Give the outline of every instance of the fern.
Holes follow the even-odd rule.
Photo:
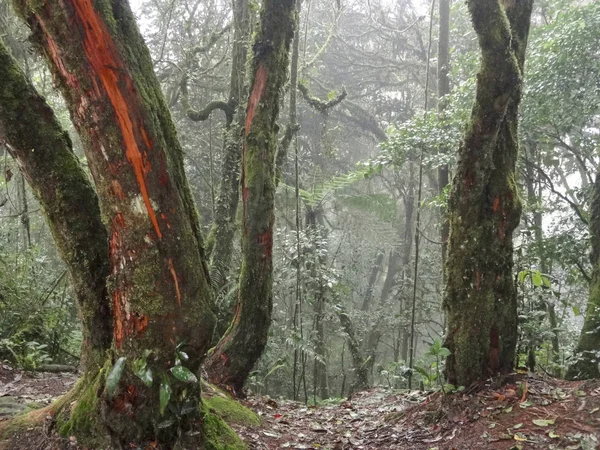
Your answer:
[[[314,207],[322,203],[330,194],[343,189],[367,177],[369,173],[369,168],[361,167],[354,171],[333,177],[327,181],[317,184],[313,187],[312,192],[303,189],[299,189],[299,196],[307,206]],[[295,187],[281,183],[282,187],[295,193]]]

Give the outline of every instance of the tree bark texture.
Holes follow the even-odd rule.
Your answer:
[[[293,34],[294,16],[294,0],[265,0],[261,13],[261,23],[253,47],[253,57],[251,65],[252,78],[245,119],[241,182],[243,207],[242,248],[242,264],[239,282],[239,295],[231,325],[207,359],[205,367],[211,380],[217,384],[228,387],[235,393],[240,393],[246,378],[266,346],[272,311],[272,258],[275,182],[275,158],[277,147],[276,119],[278,115],[282,89],[286,80],[290,43]]]
[[[476,98],[469,124],[461,145],[449,208],[450,234],[447,260],[444,305],[447,311],[448,325],[445,345],[451,352],[446,364],[446,373],[450,383],[466,386],[497,373],[508,373],[513,367],[517,337],[517,300],[513,277],[513,252],[512,233],[519,222],[521,209],[515,178],[515,166],[518,150],[518,107],[521,95],[522,74],[532,6],[532,0],[512,2],[493,0],[468,0],[468,6],[481,50],[480,70],[477,76]]]
[[[11,155],[15,159],[41,205],[60,254],[68,269],[79,308],[83,334],[82,365],[85,371],[96,371],[105,364],[105,351],[111,346],[112,323],[106,288],[106,279],[109,274],[107,232],[100,218],[98,199],[90,182],[73,152],[70,138],[60,125],[52,110],[36,91],[6,47],[0,39],[0,142],[6,145]]]
[[[211,339],[215,321],[207,267],[204,258],[198,216],[184,172],[182,150],[152,66],[152,62],[127,2],[116,0],[51,0],[31,3],[25,0],[15,0],[16,8],[32,29],[32,40],[47,59],[56,82],[62,92],[74,124],[80,134],[100,203],[103,221],[108,232],[109,275],[107,285],[112,305],[113,333],[112,353],[94,384],[79,386],[84,400],[77,402],[70,413],[69,432],[81,436],[89,426],[101,426],[110,435],[114,445],[128,446],[132,443],[143,446],[158,439],[165,448],[172,448],[177,438],[173,428],[157,431],[157,424],[164,420],[159,411],[159,382],[146,386],[128,367],[120,378],[114,395],[110,396],[102,389],[102,379],[117,358],[125,358],[131,363],[151,352],[146,361],[157,379],[167,375],[174,364],[176,346],[181,345],[190,356],[185,366],[194,373],[198,371]],[[190,389],[185,383],[172,383],[172,398],[179,398],[185,390],[190,401],[200,399],[199,389]],[[196,428],[201,411],[195,410],[180,424],[184,428]],[[90,421],[89,415],[100,412],[102,417]]]
[[[590,290],[584,324],[576,350],[574,363],[568,368],[567,379],[579,379],[600,378],[600,174],[597,173],[593,188],[590,223],[590,233],[592,248],[590,258],[593,270],[590,285]]]
[[[211,279],[218,295],[227,283],[227,277],[229,273],[235,232],[236,228],[235,220],[239,201],[240,164],[242,152],[243,130],[245,118],[245,106],[244,102],[247,97],[247,87],[245,82],[247,54],[250,34],[250,24],[248,0],[234,0],[233,5],[233,24],[234,28],[229,95],[228,103],[235,112],[232,123],[227,125],[225,130],[223,159],[222,163],[219,193],[216,205],[215,216],[207,241],[207,245],[210,249],[210,269]],[[220,310],[231,305],[218,305],[220,319],[218,323],[230,321],[232,313]],[[224,333],[224,328],[220,333],[218,337]]]
[[[438,54],[438,112],[442,115],[446,109],[448,101],[446,97],[450,92],[450,81],[449,77],[450,61],[449,55],[450,27],[450,0],[439,0],[439,31]],[[447,210],[442,207],[441,216],[442,267],[444,267],[446,259],[449,233],[449,224],[446,216]],[[449,183],[449,168],[448,164],[444,164],[438,170],[438,179],[439,195],[443,194],[444,190]]]

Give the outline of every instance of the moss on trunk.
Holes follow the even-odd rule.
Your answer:
[[[519,221],[521,208],[515,181],[515,164],[518,151],[518,107],[521,95],[521,83],[532,5],[532,0],[516,2],[505,7],[497,0],[469,0],[468,5],[481,50],[481,64],[477,79],[476,99],[469,124],[459,151],[459,157],[449,207],[450,236],[446,266],[446,286],[444,303],[448,316],[448,327],[445,345],[452,353],[447,362],[446,373],[450,383],[467,386],[490,375],[509,372],[513,367],[517,337],[517,301],[513,278],[513,253],[512,234]]]
[[[247,377],[266,346],[272,311],[272,257],[275,185],[275,156],[277,148],[276,119],[278,115],[281,92],[286,80],[290,42],[293,34],[294,0],[265,0],[261,13],[261,23],[253,47],[253,57],[251,65],[252,80],[246,112],[241,178],[243,210],[242,249],[243,254],[239,285],[239,296],[233,320],[229,328],[207,359],[205,366],[210,378],[215,384],[228,386],[235,392],[240,392]]]
[[[204,257],[198,216],[184,172],[182,151],[169,113],[154,73],[151,59],[127,2],[116,0],[77,0],[34,2],[15,0],[18,12],[30,26],[34,43],[47,59],[56,81],[64,96],[73,121],[80,135],[99,198],[103,221],[108,231],[109,276],[107,286],[113,309],[113,346],[105,367],[112,367],[117,358],[126,358],[125,370],[118,380],[113,396],[95,389],[91,378],[85,379],[84,393],[91,389],[99,399],[92,409],[101,412],[99,424],[110,436],[115,446],[144,445],[158,440],[162,448],[169,449],[189,430],[201,430],[202,419],[199,408],[192,409],[176,426],[159,430],[158,425],[167,418],[159,412],[159,380],[168,376],[176,358],[176,348],[180,343],[189,356],[186,367],[193,372],[198,371],[211,340],[215,321],[208,270]],[[200,389],[186,383],[173,381],[171,398],[177,402],[183,397],[190,403],[200,402]],[[156,381],[149,387],[133,373],[134,363],[144,357]],[[76,400],[91,406],[92,402],[83,394]],[[89,437],[81,429],[82,444]]]
[[[106,287],[106,279],[109,273],[107,235],[106,230],[102,222],[96,193],[73,152],[70,138],[60,125],[51,109],[30,83],[0,39],[0,142],[5,143],[10,153],[15,159],[41,205],[60,254],[68,269],[76,297],[82,322],[83,337],[82,364],[85,370],[90,369],[93,373],[104,364],[105,354],[111,343],[112,321]]]
[[[593,269],[590,285],[590,290],[584,323],[575,353],[574,361],[568,369],[567,378],[572,379],[579,379],[600,378],[600,174],[597,174],[593,189],[590,222],[590,233],[592,248],[590,258]]]

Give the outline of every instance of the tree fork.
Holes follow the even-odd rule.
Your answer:
[[[147,355],[147,364],[157,380],[167,375],[174,364],[176,347],[182,344],[190,357],[185,366],[194,373],[198,371],[211,339],[215,321],[208,272],[203,253],[199,220],[183,168],[183,153],[156,77],[148,50],[144,43],[127,2],[116,0],[50,0],[40,3],[15,0],[16,9],[32,29],[32,40],[45,56],[80,135],[97,191],[104,222],[108,230],[110,272],[107,286],[113,309],[113,350],[97,379],[85,379],[75,416],[71,418],[69,432],[84,440],[89,434],[90,421],[74,421],[78,416],[99,418],[91,421],[107,432],[115,445],[145,445],[158,439],[163,448],[172,448],[177,439],[177,431],[173,428],[158,431],[157,425],[164,420],[159,407],[159,381],[147,386],[133,374],[131,363]],[[118,358],[126,358],[127,365],[111,397],[104,391],[102,380]],[[172,398],[179,398],[185,390],[190,401],[200,401],[200,391],[174,381]],[[182,430],[197,429],[201,426],[201,412],[197,407],[180,423]],[[90,411],[80,410],[87,404]]]

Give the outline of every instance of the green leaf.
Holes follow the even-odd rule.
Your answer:
[[[512,428],[514,429],[518,429],[522,427],[523,425],[523,423],[517,423],[519,424],[515,424]]]
[[[120,357],[113,366],[106,380],[106,387],[109,397],[112,397],[115,393],[119,382],[122,376],[125,367],[126,357]]]
[[[186,382],[194,383],[198,382],[197,377],[188,369],[180,365],[176,365],[170,369],[174,377],[181,381]]]
[[[548,435],[549,437],[553,439],[558,438],[561,436],[553,431],[555,430],[549,430]]]
[[[541,273],[538,271],[532,271],[532,281],[533,285],[537,287],[541,287],[543,283]]]
[[[578,306],[573,306],[572,309],[575,316],[580,316],[581,314],[580,310]]]
[[[528,270],[524,270],[519,272],[518,277],[520,283],[523,283],[525,279],[529,272]]]
[[[550,280],[545,276],[542,276],[542,280],[545,287],[546,286],[548,288],[552,287],[551,286]]]
[[[443,357],[447,357],[451,355],[450,349],[443,347],[439,349],[439,356]]]
[[[172,391],[169,381],[167,377],[163,377],[160,387],[159,394],[159,398],[160,414],[163,415],[166,408],[170,400],[171,395]]]
[[[143,359],[139,359],[134,361],[132,369],[135,375],[148,387],[152,386],[153,380],[152,371],[147,366],[147,362]]]

